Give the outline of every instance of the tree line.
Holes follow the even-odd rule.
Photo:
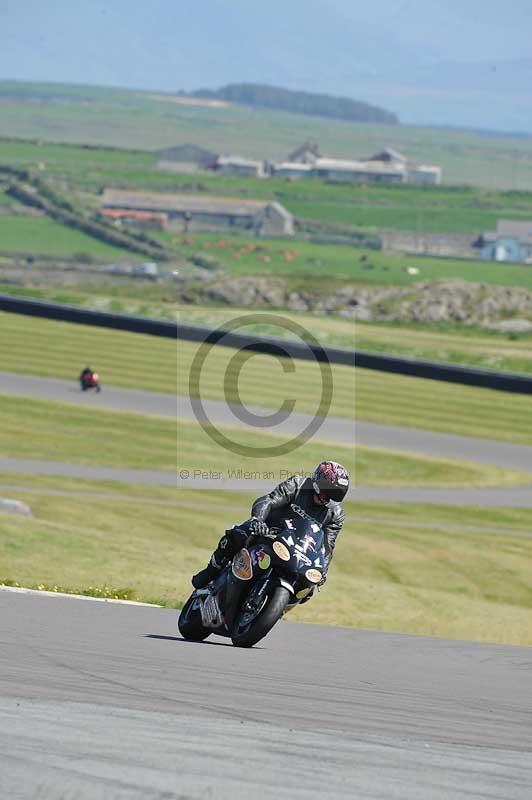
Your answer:
[[[399,119],[394,113],[373,105],[343,97],[292,90],[260,84],[247,83],[227,84],[217,90],[203,89],[191,92],[189,96],[207,99],[217,99],[257,107],[359,122],[367,122],[385,124],[399,124]]]

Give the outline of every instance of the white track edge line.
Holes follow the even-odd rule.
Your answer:
[[[56,597],[110,603],[159,608],[163,608],[160,605],[128,600],[109,598],[102,598],[66,593],[31,589],[22,587],[15,587],[0,585],[0,591],[37,595],[51,597]]]

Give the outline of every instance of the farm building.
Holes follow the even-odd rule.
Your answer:
[[[496,231],[483,232],[476,244],[480,251],[481,258],[501,262],[532,263],[532,221],[497,220]]]
[[[157,221],[165,230],[181,231],[216,230],[232,229],[236,232],[247,232],[259,236],[291,236],[295,227],[293,217],[280,203],[216,197],[122,190],[106,188],[102,195],[100,213],[107,218],[143,222],[143,215],[148,214],[151,219],[155,214]]]
[[[321,155],[317,141],[311,140],[307,140],[288,155],[287,160],[288,163],[313,164]]]
[[[156,165],[158,170],[181,173],[193,173],[210,168],[217,160],[217,154],[208,150],[193,144],[185,144],[161,150],[157,154],[157,160]]]
[[[405,183],[437,185],[441,183],[441,168],[433,165],[419,165],[411,164],[404,155],[391,148],[387,148],[366,159],[353,160],[322,157],[316,143],[307,142],[290,154],[285,162],[274,164],[273,171],[275,175],[288,178],[317,177],[326,180],[354,183]]]
[[[265,166],[263,161],[248,159],[238,156],[229,156],[220,156],[217,158],[213,168],[218,172],[225,175],[249,177],[265,177]]]
[[[275,164],[273,167],[273,171],[276,176],[290,178],[295,178],[310,177],[313,170],[313,165],[308,163],[289,161]]]
[[[313,166],[313,174],[317,177],[324,179],[336,181],[343,181],[355,183],[401,183],[405,181],[405,171],[404,166],[393,163],[373,160],[366,161],[344,160],[328,158],[319,158]]]

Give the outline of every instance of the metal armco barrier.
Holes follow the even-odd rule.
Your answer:
[[[177,328],[176,323],[160,320],[96,311],[58,303],[52,303],[26,298],[0,295],[0,310],[61,321],[116,329],[177,339]]]
[[[74,323],[90,325],[195,342],[203,342],[234,348],[244,348],[262,353],[308,360],[316,360],[403,375],[523,394],[532,394],[532,377],[514,373],[492,371],[443,363],[437,363],[330,347],[316,347],[285,339],[229,332],[168,321],[95,311],[66,305],[4,295],[0,295],[0,310]]]
[[[532,394],[532,377],[516,373],[498,372],[444,363],[421,361],[385,355],[378,355],[360,351],[355,352],[355,363],[357,367],[381,371],[396,374],[461,384],[523,394]]]
[[[74,323],[97,326],[194,342],[204,342],[234,348],[244,348],[262,353],[300,359],[323,361],[351,366],[355,366],[355,351],[338,348],[323,348],[278,338],[227,332],[204,327],[153,319],[90,310],[64,304],[52,303],[31,299],[0,295],[0,310]]]

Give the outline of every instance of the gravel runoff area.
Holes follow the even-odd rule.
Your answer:
[[[13,799],[71,797],[89,800],[180,800],[210,797],[230,800],[249,794],[261,800],[279,797],[390,800],[459,800],[466,798],[529,800],[532,781],[532,649],[282,622],[253,650],[234,649],[228,640],[214,636],[202,644],[183,642],[176,630],[176,611],[0,591],[2,642],[0,650],[0,726],[10,734],[3,742],[0,764],[2,795]]]

